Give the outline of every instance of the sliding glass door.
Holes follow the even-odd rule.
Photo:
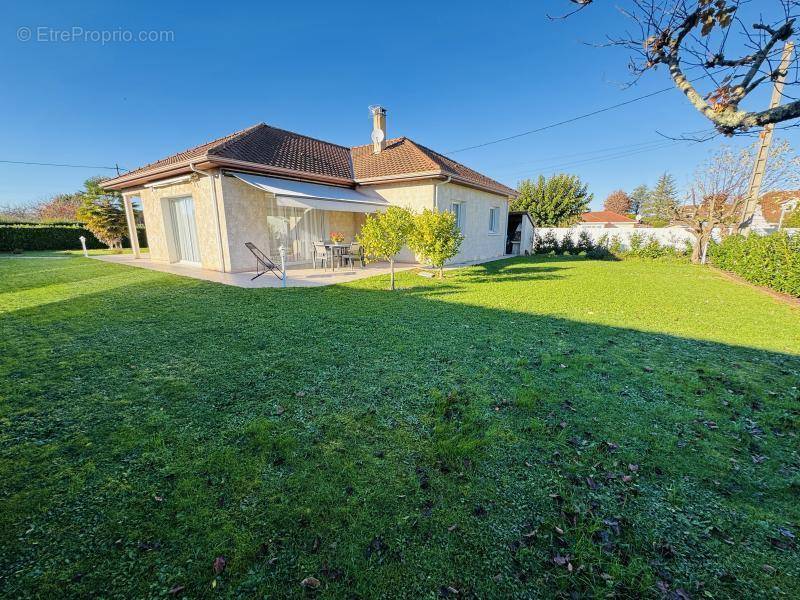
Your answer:
[[[267,219],[269,234],[269,256],[279,257],[279,248],[282,244],[286,249],[288,262],[292,263],[311,262],[313,255],[313,242],[327,240],[328,232],[326,211],[291,207],[282,207],[271,203]]]

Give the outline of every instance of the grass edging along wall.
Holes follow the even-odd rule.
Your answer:
[[[100,249],[108,247],[99,241],[89,230],[77,224],[8,224],[0,223],[0,252],[7,252],[23,250],[70,250],[81,249],[80,237],[85,236],[87,248],[92,249]],[[146,238],[144,228],[138,227],[139,246],[146,247]],[[123,246],[129,245],[128,240],[124,239]]]

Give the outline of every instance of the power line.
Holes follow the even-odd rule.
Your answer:
[[[660,145],[670,140],[663,139],[654,139],[649,141],[625,144],[592,150],[587,150],[582,152],[551,156],[540,160],[530,161],[508,165],[508,168],[493,172],[497,173],[517,173],[522,169],[527,170],[537,167],[542,166],[542,163],[549,163],[566,159],[603,154],[609,152],[634,150],[632,149]]]
[[[628,105],[675,89],[674,85],[635,98],[570,118],[534,129],[475,145],[449,151],[443,154],[449,155],[483,147],[515,139],[550,129],[577,121]],[[689,81],[694,82],[712,76],[713,72]]]
[[[127,170],[120,167],[114,166],[115,167],[90,165],[81,165],[57,163],[50,163],[38,162],[24,161],[4,160],[0,160],[0,163],[37,166],[67,167],[70,168],[101,169],[112,170],[116,171],[123,170]]]

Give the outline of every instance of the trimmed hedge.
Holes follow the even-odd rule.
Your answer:
[[[108,247],[97,239],[90,231],[79,225],[29,224],[16,224],[12,225],[0,223],[0,251],[5,252],[20,250],[45,250],[49,251],[81,249],[80,236],[86,237],[86,244],[88,249],[102,249]],[[140,246],[146,247],[146,240],[144,228],[139,227],[138,231]],[[128,240],[124,239],[123,246],[129,246]]]
[[[800,297],[800,234],[790,235],[784,230],[767,235],[751,234],[747,236],[739,235],[728,236],[720,243],[712,243],[709,249],[709,255],[713,264],[724,270],[732,272],[752,283],[769,287],[778,291]]]

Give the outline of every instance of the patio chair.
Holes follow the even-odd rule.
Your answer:
[[[316,264],[319,260],[322,268],[325,269],[329,262],[331,257],[330,252],[323,241],[318,241],[313,243],[312,267],[315,269],[317,268]]]
[[[280,268],[263,252],[251,242],[244,243],[248,250],[256,257],[256,275],[250,279],[251,281],[259,277],[265,273],[270,272],[278,278],[279,280],[283,278],[283,274]]]
[[[354,261],[360,261],[361,268],[364,268],[364,257],[362,245],[356,242],[350,244],[347,252],[342,257],[343,260],[350,263],[351,266],[354,266]]]

